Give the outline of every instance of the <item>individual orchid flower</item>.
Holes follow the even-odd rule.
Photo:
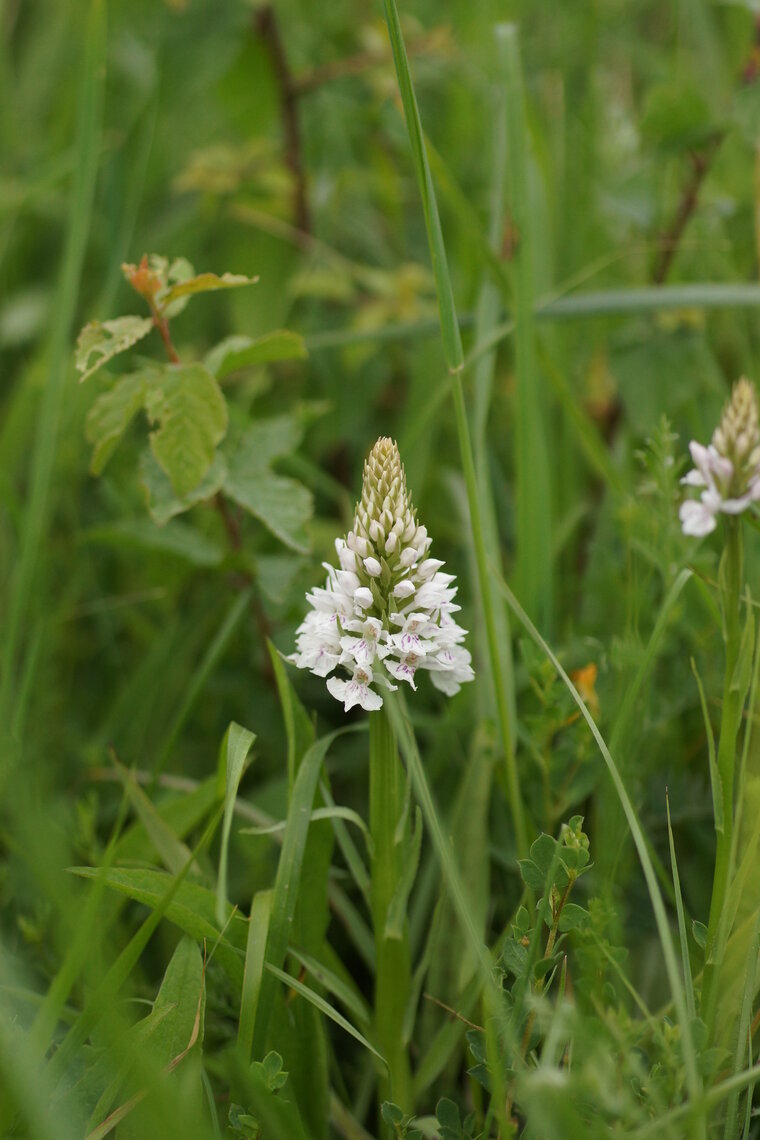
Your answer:
[[[754,385],[743,377],[734,386],[731,396],[724,409],[721,421],[707,447],[693,440],[688,447],[695,466],[681,481],[684,485],[703,489],[698,500],[687,500],[681,506],[679,514],[683,533],[701,538],[716,528],[718,513],[738,515],[760,498],[760,433],[757,395]]]
[[[374,446],[365,464],[361,499],[357,505],[352,530],[335,544],[340,569],[325,564],[328,575],[325,587],[312,590],[306,597],[312,607],[296,632],[296,651],[289,659],[298,666],[326,678],[329,692],[348,710],[356,705],[373,712],[384,704],[379,688],[396,689],[395,681],[404,681],[416,690],[415,674],[421,669],[429,670],[433,685],[447,695],[454,695],[462,684],[474,678],[470,654],[462,644],[467,632],[450,616],[459,610],[453,576],[442,572],[443,563],[428,556],[431,541],[424,526],[418,525],[396,443],[383,437]]]

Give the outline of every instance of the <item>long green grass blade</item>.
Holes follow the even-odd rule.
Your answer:
[[[105,5],[102,0],[92,0],[82,31],[74,173],[70,194],[65,244],[61,272],[56,291],[48,348],[47,378],[39,410],[29,475],[29,493],[23,515],[18,554],[8,608],[3,625],[3,666],[0,687],[0,724],[9,726],[14,704],[22,629],[29,618],[38,575],[49,508],[64,390],[69,370],[69,348],[87,242],[99,158],[105,50]]]
[[[141,925],[118,956],[103,979],[88,998],[76,1023],[70,1030],[55,1054],[50,1064],[57,1077],[62,1075],[98,1021],[108,1009],[122,985],[131,972],[161,920],[167,913],[194,862],[210,843],[222,816],[223,806],[221,804],[209,822],[181,873],[172,877],[168,886],[150,914]]]
[[[195,669],[187,684],[183,701],[171,725],[158,755],[154,770],[154,782],[165,766],[184,726],[205,684],[224,653],[238,625],[245,613],[252,597],[252,588],[247,588],[235,599],[217,633]]]
[[[271,918],[273,890],[258,891],[253,899],[248,927],[248,932],[238,1031],[238,1043],[242,1050],[246,1062],[250,1059],[259,997],[264,967],[266,946]]]
[[[219,791],[224,802],[224,809],[217,881],[216,919],[221,928],[225,920],[228,849],[234,810],[239,785],[245,770],[246,760],[255,740],[255,734],[232,721],[226,732],[221,746],[219,765]]]
[[[315,742],[304,755],[298,770],[289,804],[288,819],[274,886],[270,922],[265,953],[267,964],[279,970],[284,962],[297,901],[304,853],[309,829],[311,812],[323,760],[337,733],[332,733]],[[253,1043],[254,1056],[263,1056],[274,998],[273,978],[265,974],[262,978],[257,1006]]]
[[[534,263],[538,230],[533,214],[532,197],[529,185],[529,136],[527,126],[524,88],[517,27],[507,23],[498,28],[504,59],[506,90],[508,160],[510,176],[512,222],[517,234],[514,267],[516,395],[515,404],[516,538],[515,587],[527,610],[542,628],[551,629],[554,617],[551,521],[551,487],[543,381],[537,365],[534,322]]]
[[[385,13],[425,218],[430,255],[437,289],[443,345],[450,374],[461,460],[466,487],[488,646],[491,672],[493,676],[506,769],[507,784],[518,852],[522,856],[528,854],[527,831],[514,750],[514,735],[509,706],[509,679],[504,676],[500,652],[498,625],[494,613],[494,596],[489,575],[485,535],[461,375],[464,365],[464,357],[433,184],[426,153],[421,122],[395,0],[384,0]]]
[[[327,1017],[352,1037],[385,1065],[385,1059],[364,1036],[345,1018],[332,1006],[314,991],[287,973],[266,962],[265,969],[273,976],[311,1003],[316,1009]]]
[[[678,922],[679,936],[686,1002],[689,1018],[694,1019],[696,1015],[693,982],[688,945],[688,937],[673,834],[671,820],[669,798],[666,790],[666,806],[671,864]]]

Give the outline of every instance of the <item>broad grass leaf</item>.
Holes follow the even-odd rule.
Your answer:
[[[202,1012],[203,968],[202,958],[197,942],[185,936],[179,943],[166,970],[154,1007],[154,1012],[162,1013],[164,1009],[170,1010],[169,1016],[163,1019],[152,1035],[152,1042],[166,1065],[186,1049],[193,1035],[199,1004]],[[197,1035],[198,1045],[203,1041],[203,1022],[202,1017]]]
[[[279,969],[284,962],[300,892],[302,871],[310,822],[310,816],[322,763],[335,734],[324,737],[311,746],[303,757],[289,802],[288,823],[281,852],[275,881],[266,951],[267,964]],[[253,1044],[254,1055],[262,1055],[265,1047],[274,998],[274,980],[265,974],[260,988]]]
[[[216,791],[216,777],[209,777],[190,792],[182,794],[175,794],[155,805],[155,812],[173,832],[177,839],[181,839],[200,823],[218,801]],[[146,860],[152,855],[154,847],[142,821],[138,821],[123,833],[117,842],[114,851],[114,862]]]
[[[216,921],[216,897],[214,892],[197,884],[182,882],[168,906],[165,918],[198,942],[208,940],[209,946],[216,945],[215,954],[236,986],[242,986],[243,962],[236,949],[243,949],[246,932],[246,923],[242,916],[232,914],[232,908],[228,906],[225,916],[226,929],[224,937],[220,939],[220,929]],[[87,867],[72,867],[71,872],[87,879],[103,879],[107,886],[124,895],[151,908],[161,903],[165,896],[172,877],[165,872],[139,868],[114,868],[104,871]]]
[[[222,828],[217,885],[216,920],[221,926],[225,919],[227,870],[229,841],[236,798],[240,782],[245,770],[247,757],[256,738],[254,733],[233,721],[228,728],[221,745],[218,769],[218,787],[219,797],[224,800],[224,812]]]
[[[228,420],[226,402],[216,380],[201,363],[184,365],[168,365],[160,378],[149,390],[146,397],[146,408],[149,418],[159,427],[149,436],[153,453],[168,477],[177,496],[187,495],[197,487],[208,472],[214,459],[216,446],[224,438]]]
[[[75,356],[75,366],[82,374],[79,381],[84,381],[112,358],[131,347],[149,333],[153,326],[152,318],[129,315],[102,322],[92,321],[83,328],[78,338]]]
[[[202,1111],[202,1092],[200,1070],[198,1064],[203,1036],[205,1001],[203,963],[199,947],[192,939],[185,937],[178,944],[166,970],[151,1016],[157,1018],[157,1024],[146,1044],[149,1062],[164,1079],[152,1090],[153,1096],[161,1096],[163,1081],[180,1082],[181,1094],[185,1110],[192,1102],[197,1113]],[[139,1105],[119,1124],[118,1140],[143,1140],[155,1125],[150,1096],[145,1103]],[[174,1074],[167,1071],[172,1062],[177,1070]]]

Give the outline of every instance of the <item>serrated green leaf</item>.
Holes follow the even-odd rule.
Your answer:
[[[199,484],[187,494],[179,497],[175,493],[169,480],[149,448],[142,453],[140,460],[140,480],[145,491],[147,504],[151,516],[158,527],[164,527],[173,517],[186,511],[196,504],[211,498],[222,488],[227,471],[227,466],[223,456],[218,452],[211,466]]]
[[[313,512],[313,499],[311,493],[301,484],[289,478],[273,475],[246,478],[242,471],[229,473],[224,485],[226,491],[237,503],[256,517],[285,545],[300,553],[307,553],[311,545],[306,525]]]
[[[258,338],[252,338],[240,335],[230,336],[215,346],[207,355],[205,359],[206,367],[220,380],[238,370],[267,363],[289,359],[305,359],[308,355],[304,339],[300,334],[282,329],[272,331]]]
[[[228,495],[257,518],[284,544],[301,553],[309,551],[310,543],[305,527],[312,514],[313,500],[310,492],[295,480],[272,473],[269,466],[274,459],[293,450],[300,443],[301,427],[292,416],[282,416],[256,422],[246,431],[234,453],[228,460],[228,472],[224,482],[224,488]]]
[[[214,460],[216,445],[221,442],[226,432],[228,419],[225,399],[214,377],[201,363],[185,365],[168,365],[147,392],[145,404],[149,418],[160,426],[149,436],[153,453],[168,477],[177,496],[187,495],[197,487],[208,472]]]
[[[198,293],[245,286],[257,283],[260,278],[230,273],[225,273],[220,276],[210,272],[206,272],[179,280],[160,295],[160,305],[163,310],[178,300]]]
[[[124,316],[103,322],[92,321],[83,328],[78,338],[75,356],[75,366],[82,374],[80,382],[88,378],[113,357],[128,349],[148,334],[153,326],[152,317]]]
[[[146,377],[144,372],[136,372],[128,375],[117,381],[114,387],[98,396],[89,411],[86,419],[85,432],[87,441],[94,446],[89,469],[94,476],[100,474],[137,412],[143,407],[146,391]]]

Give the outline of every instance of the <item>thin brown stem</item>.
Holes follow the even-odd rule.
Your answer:
[[[176,350],[172,341],[167,318],[162,314],[155,304],[151,303],[150,307],[152,320],[162,339],[168,356],[172,364],[180,364],[180,358]]]
[[[717,132],[701,149],[690,151],[691,173],[683,189],[674,215],[659,242],[659,252],[652,271],[652,280],[654,284],[663,284],[667,277],[679,247],[683,233],[698,204],[700,190],[723,138],[723,132]]]
[[[484,1032],[483,1027],[469,1020],[456,1010],[426,991],[423,995],[425,999],[436,1005],[470,1028]]]
[[[229,502],[221,489],[214,497],[214,504],[222,520],[228,539],[231,550],[236,553],[242,550],[242,538],[239,520],[230,509]],[[155,304],[151,303],[151,314],[154,324],[161,336],[170,361],[175,364],[180,363],[180,358],[172,341],[168,321]],[[272,636],[272,627],[263,606],[257,588],[252,595],[252,611],[263,643]],[[262,671],[266,681],[274,687],[275,680],[269,655],[264,653],[262,659]],[[243,588],[256,584],[253,573],[246,570],[239,575],[238,584]]]
[[[256,29],[266,46],[280,91],[280,104],[284,141],[284,159],[293,176],[294,184],[293,210],[295,223],[300,230],[309,232],[311,228],[302,145],[297,103],[298,99],[298,90],[288,63],[274,6],[268,3],[258,11],[255,18]]]
[[[373,67],[381,66],[393,62],[389,44],[387,51],[369,50],[363,51],[331,61],[321,67],[317,67],[292,78],[292,89],[295,97],[301,97],[337,80],[361,74]],[[410,57],[427,53],[435,48],[440,42],[440,34],[434,33],[407,42],[407,52]]]

